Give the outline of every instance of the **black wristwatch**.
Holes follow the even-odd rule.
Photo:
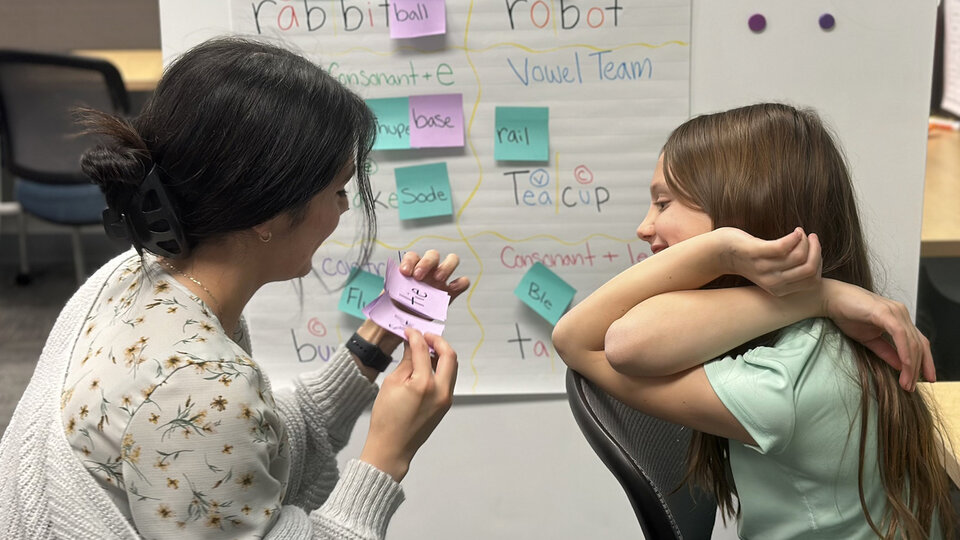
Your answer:
[[[392,357],[384,352],[377,346],[369,342],[355,333],[346,341],[346,348],[358,358],[363,365],[371,368],[379,372],[383,372],[388,367],[392,361]]]

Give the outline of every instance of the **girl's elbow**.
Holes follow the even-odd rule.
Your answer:
[[[645,358],[644,351],[648,350],[643,343],[643,335],[634,328],[630,330],[624,329],[615,322],[606,333],[604,345],[605,355],[612,368],[623,375],[641,377],[651,377],[664,375],[658,367]]]
[[[558,355],[568,366],[571,363],[567,360],[570,343],[570,333],[567,329],[568,326],[562,317],[555,326],[551,335],[552,344]]]

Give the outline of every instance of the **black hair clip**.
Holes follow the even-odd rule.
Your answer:
[[[183,258],[189,254],[190,249],[175,209],[154,165],[131,196],[123,213],[108,207],[102,214],[104,227],[108,237],[123,240],[129,240],[142,256],[142,248],[166,258]]]

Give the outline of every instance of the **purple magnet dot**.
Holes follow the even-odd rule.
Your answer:
[[[748,25],[751,31],[757,33],[761,32],[765,29],[766,25],[766,20],[763,15],[758,13],[751,16],[748,21]]]
[[[824,30],[831,30],[835,25],[835,17],[831,14],[827,13],[822,15],[819,19],[819,26]]]

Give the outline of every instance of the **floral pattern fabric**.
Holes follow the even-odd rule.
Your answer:
[[[154,259],[133,257],[104,286],[91,310],[73,352],[61,395],[61,413],[65,435],[78,457],[145,538],[234,538],[261,535],[272,526],[282,504],[290,469],[289,444],[268,381],[248,352],[245,336],[228,337],[207,305],[170,276]]]

